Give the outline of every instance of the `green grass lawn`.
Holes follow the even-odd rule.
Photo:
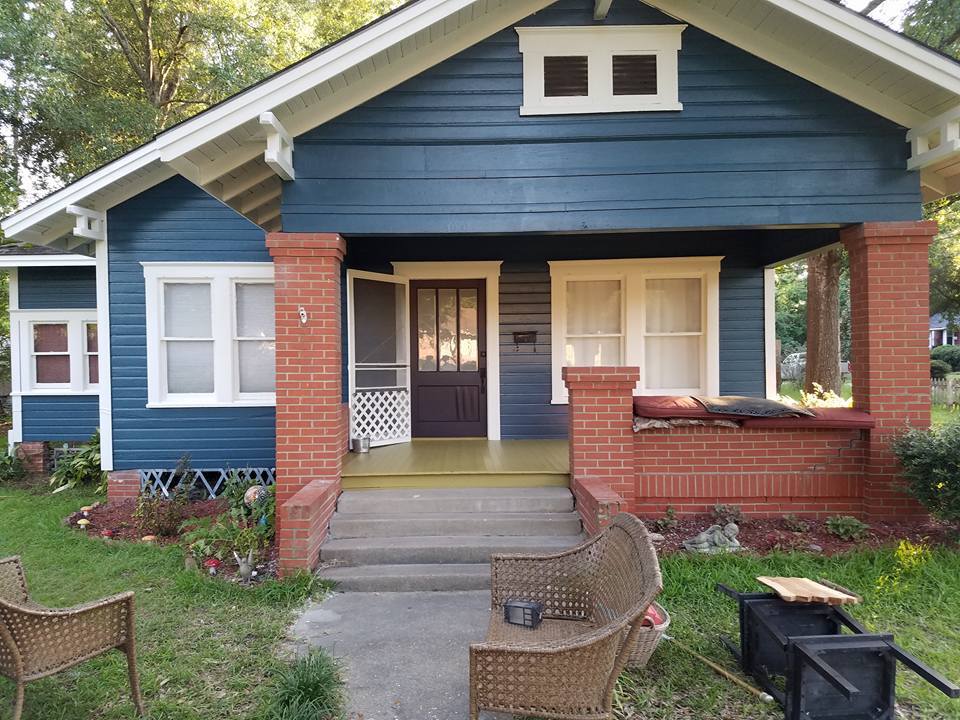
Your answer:
[[[251,590],[184,571],[180,549],[86,538],[62,525],[62,519],[91,498],[68,492],[54,496],[0,487],[0,557],[21,554],[34,600],[52,606],[67,606],[126,590],[136,591],[139,664],[146,703],[152,720],[263,719],[275,674],[283,665],[276,655],[294,611],[310,592],[310,581],[268,582]],[[111,653],[69,671],[28,685],[24,720],[101,720],[136,717],[128,696],[124,656]],[[0,677],[0,718],[8,718],[13,684]]]
[[[931,409],[931,419],[934,426],[944,425],[949,423],[956,422],[960,417],[960,411],[943,405],[933,405]]]
[[[920,568],[902,574],[898,587],[878,591],[879,578],[895,574],[898,563],[894,550],[867,551],[829,558],[804,554],[787,554],[760,558],[745,556],[697,557],[674,555],[661,558],[665,588],[660,600],[673,617],[669,635],[729,669],[737,668],[733,659],[719,643],[720,634],[737,635],[736,604],[713,590],[718,581],[740,590],[764,590],[754,579],[759,574],[825,577],[861,592],[866,602],[851,612],[873,631],[894,632],[898,643],[956,681],[960,683],[960,552],[938,548]],[[782,718],[780,707],[762,704],[671,644],[664,641],[645,670],[626,674],[621,678],[620,691],[624,719],[637,720],[685,718]],[[948,699],[908,672],[901,672],[898,683],[898,698],[906,718],[960,718],[960,701]]]
[[[270,583],[250,591],[182,570],[181,552],[175,549],[86,538],[62,525],[62,518],[90,498],[66,493],[56,496],[0,487],[0,555],[22,554],[34,598],[51,606],[66,606],[131,588],[137,593],[140,667],[147,706],[152,720],[262,720],[282,662],[276,655],[295,609],[309,592],[304,583]],[[895,632],[899,643],[960,682],[960,553],[938,548],[917,569],[903,573],[898,584],[880,592],[879,578],[895,576],[898,564],[894,550],[870,551],[832,558],[796,554],[757,558],[747,556],[703,557],[672,555],[661,560],[666,589],[660,600],[672,615],[671,635],[731,669],[735,665],[717,641],[720,633],[736,633],[735,604],[713,590],[718,580],[742,590],[759,589],[753,578],[760,574],[827,577],[862,592],[867,602],[853,612],[872,629]],[[621,679],[621,720],[692,718],[775,718],[783,715],[777,709],[760,704],[666,642],[646,670],[627,674]],[[123,656],[113,653],[57,676],[27,686],[26,720],[102,720],[134,717],[128,698]],[[908,673],[901,673],[900,696],[908,718],[960,718],[960,701],[950,702]],[[13,685],[0,678],[0,718],[6,718]]]

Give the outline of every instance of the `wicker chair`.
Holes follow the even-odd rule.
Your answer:
[[[18,557],[0,559],[0,674],[16,682],[13,720],[20,720],[23,708],[25,683],[55,674],[115,648],[122,650],[126,655],[133,702],[140,716],[145,713],[141,696],[136,666],[134,624],[134,593],[128,592],[68,609],[48,609],[30,601],[22,566]]]
[[[661,590],[662,584],[657,556],[644,525],[635,517],[623,512],[602,533],[573,549],[550,556],[496,555],[492,557],[491,621],[486,641],[470,646],[470,719],[477,720],[481,710],[566,720],[598,720],[611,717],[614,685],[632,653],[644,612]],[[505,623],[502,606],[507,599],[535,600],[544,603],[544,621],[534,630]]]

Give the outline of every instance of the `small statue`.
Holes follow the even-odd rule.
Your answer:
[[[241,557],[235,550],[233,553],[238,565],[238,574],[243,582],[247,582],[252,578],[253,574],[254,553],[251,548],[246,558]]]
[[[689,551],[713,554],[727,552],[737,552],[742,548],[737,538],[740,529],[736,524],[731,522],[722,527],[716,523],[694,537],[683,542],[683,546]]]

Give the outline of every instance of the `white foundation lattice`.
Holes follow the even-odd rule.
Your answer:
[[[409,392],[405,389],[387,390],[359,391],[353,394],[351,405],[351,438],[369,437],[372,445],[385,444],[404,441],[411,437],[411,417]]]

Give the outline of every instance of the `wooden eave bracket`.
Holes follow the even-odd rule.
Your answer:
[[[75,205],[67,205],[66,214],[74,216],[75,224],[72,232],[73,236],[89,240],[106,241],[106,212],[93,210]]]
[[[291,136],[272,112],[262,112],[259,117],[260,124],[267,128],[267,147],[264,154],[264,159],[266,163],[282,180],[291,181],[295,179],[293,164],[293,141]]]
[[[594,19],[597,20],[605,20],[608,14],[612,4],[612,0],[595,0]]]
[[[908,161],[908,169],[912,171],[925,169],[939,163],[960,152],[960,106],[957,106],[919,126],[913,128],[906,135],[911,148],[911,155]]]

